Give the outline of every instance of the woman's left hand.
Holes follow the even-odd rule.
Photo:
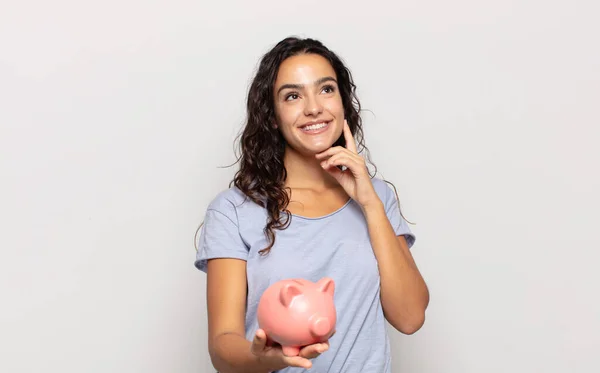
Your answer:
[[[381,202],[373,186],[364,158],[358,154],[355,141],[346,120],[344,120],[344,126],[343,131],[346,142],[346,147],[336,146],[316,155],[317,159],[321,159],[321,166],[331,175],[336,179],[350,197],[357,201],[363,209],[371,204]],[[346,170],[341,170],[336,166],[344,166]]]

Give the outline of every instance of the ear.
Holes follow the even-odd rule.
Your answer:
[[[334,295],[335,288],[335,284],[332,278],[324,277],[317,282],[317,286],[318,290],[322,292],[327,293],[332,296]]]
[[[286,307],[288,307],[296,296],[301,295],[302,293],[300,289],[296,284],[288,283],[283,286],[280,291],[280,300],[282,304]]]

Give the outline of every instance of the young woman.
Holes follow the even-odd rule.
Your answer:
[[[221,373],[303,372],[307,369],[321,373],[390,373],[390,350],[385,321],[402,333],[412,334],[422,327],[429,298],[428,289],[409,251],[416,239],[400,212],[396,194],[385,181],[370,175],[362,154],[363,144],[360,108],[351,74],[338,57],[318,41],[310,39],[287,38],[279,43],[263,57],[249,92],[247,104],[247,122],[241,137],[240,167],[230,187],[216,196],[209,205],[200,232],[196,267],[207,273],[207,288],[209,351],[214,366]],[[304,347],[298,356],[285,356],[280,347],[267,343],[266,333],[258,328],[256,309],[262,293],[273,283],[283,279],[302,278],[315,282],[323,277],[330,277],[335,281],[336,331],[329,341]]]

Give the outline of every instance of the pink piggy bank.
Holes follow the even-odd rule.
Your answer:
[[[329,278],[322,278],[316,283],[303,279],[292,279],[279,281],[271,285],[262,295],[257,310],[257,317],[260,328],[264,330],[269,339],[280,344],[285,356],[297,356],[301,348],[307,345],[327,341],[335,331],[336,319],[336,311],[334,301],[334,291],[335,285],[333,280]]]

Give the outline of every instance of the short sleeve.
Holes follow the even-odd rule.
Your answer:
[[[216,258],[231,258],[247,260],[248,256],[248,249],[240,235],[239,228],[235,214],[227,212],[226,210],[218,210],[210,207],[206,212],[204,222],[200,230],[198,242],[198,249],[194,266],[205,273],[207,269],[207,260]]]
[[[401,215],[397,198],[396,199],[396,194],[392,188],[385,182],[385,207],[388,218],[397,236],[404,235],[409,248],[410,248],[414,245],[416,238],[415,234],[411,230],[406,220]]]

